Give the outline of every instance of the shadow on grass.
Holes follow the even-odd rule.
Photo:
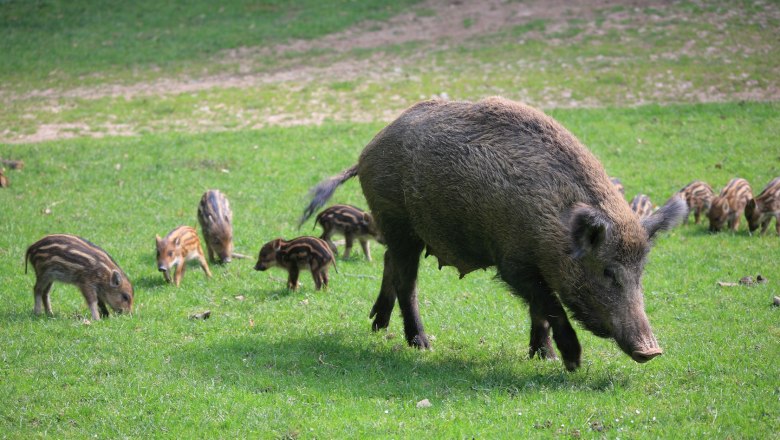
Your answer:
[[[177,362],[200,371],[205,382],[217,378],[223,383],[252,392],[295,392],[294,389],[309,388],[325,395],[331,393],[372,398],[386,398],[400,395],[465,395],[488,392],[504,392],[513,397],[520,394],[548,390],[566,390],[592,392],[606,392],[618,387],[630,387],[630,377],[624,373],[606,370],[595,372],[585,366],[577,373],[567,373],[559,361],[530,360],[515,350],[499,349],[482,357],[465,358],[456,351],[444,355],[418,351],[397,343],[391,348],[383,340],[369,347],[349,344],[350,335],[334,333],[323,335],[314,335],[310,338],[293,338],[270,342],[260,337],[246,336],[217,342],[195,349],[183,351]]]

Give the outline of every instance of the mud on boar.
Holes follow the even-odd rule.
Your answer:
[[[675,196],[655,213],[641,220],[633,213],[594,155],[561,125],[538,110],[496,96],[476,103],[429,101],[412,106],[375,136],[362,152],[357,164],[312,188],[313,200],[304,212],[304,220],[325,203],[339,185],[357,175],[368,204],[386,243],[383,280],[371,314],[374,330],[387,327],[397,298],[402,315],[407,343],[422,348],[430,347],[418,310],[416,283],[420,256],[424,248],[443,264],[455,267],[462,276],[474,270],[496,265],[499,277],[529,304],[531,320],[530,357],[557,358],[551,343],[550,331],[567,369],[574,370],[581,364],[581,347],[563,306],[590,331],[601,337],[611,337],[636,362],[645,362],[662,353],[645,314],[641,279],[652,241],[658,232],[678,224],[687,211],[684,202]]]
[[[345,236],[345,247],[343,259],[349,258],[355,238],[359,241],[366,259],[371,262],[371,257],[368,238],[372,237],[382,244],[382,239],[370,214],[350,205],[333,205],[319,213],[315,220],[315,225],[319,224],[323,229],[323,233],[319,238],[326,241],[335,255],[337,254],[337,249],[331,238],[336,232]]]
[[[212,276],[201,246],[199,238],[195,229],[189,226],[179,226],[173,230],[164,238],[156,237],[157,263],[158,270],[163,273],[166,282],[170,283],[171,279],[168,272],[176,265],[173,282],[177,288],[180,284],[188,261],[197,260],[208,278]]]
[[[324,241],[315,237],[299,237],[288,241],[278,238],[265,244],[260,250],[255,270],[264,271],[275,266],[288,270],[288,280],[287,287],[292,290],[297,289],[300,269],[310,269],[314,281],[316,290],[320,290],[323,286],[328,287],[328,268],[330,264],[335,264],[335,259],[328,244]]]
[[[198,219],[204,238],[210,262],[215,262],[215,254],[219,259],[219,263],[226,263],[230,262],[233,255],[233,240],[232,213],[228,199],[218,190],[209,190],[203,194],[200,201],[197,214]]]
[[[133,287],[125,274],[111,257],[104,250],[84,239],[76,236],[63,234],[46,235],[27,249],[25,257],[25,274],[27,270],[27,262],[31,263],[36,273],[36,282],[34,288],[34,313],[39,316],[45,308],[46,313],[51,316],[52,312],[50,294],[53,282],[57,281],[77,285],[88,304],[93,321],[109,315],[107,305],[117,313],[132,312],[133,298]]]

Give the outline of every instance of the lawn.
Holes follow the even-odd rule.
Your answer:
[[[254,272],[253,261],[239,260],[214,269],[214,278],[208,281],[196,265],[189,268],[179,289],[165,284],[155,267],[153,237],[181,224],[195,225],[198,199],[207,188],[219,188],[228,195],[234,210],[237,250],[253,256],[265,241],[299,234],[295,227],[309,186],[351,164],[381,124],[327,124],[320,127],[284,128],[189,136],[176,134],[1,147],[2,156],[22,158],[27,166],[20,172],[9,172],[13,186],[0,193],[3,208],[0,235],[4,333],[0,334],[4,431],[15,436],[120,436],[231,437],[259,434],[264,437],[482,437],[539,435],[633,437],[765,437],[778,431],[778,309],[770,306],[780,275],[776,261],[780,245],[776,236],[750,236],[744,231],[710,236],[702,225],[680,227],[658,240],[645,276],[647,310],[666,355],[644,365],[635,364],[612,343],[579,330],[584,348],[584,368],[567,374],[560,363],[527,359],[528,321],[526,307],[487,272],[460,279],[451,267],[438,272],[434,261],[425,260],[420,275],[421,312],[428,331],[435,336],[433,352],[422,352],[406,347],[397,311],[388,330],[372,334],[367,316],[381,281],[381,249],[374,243],[375,263],[364,262],[359,254],[339,263],[327,292],[316,292],[306,276],[299,292],[286,291],[284,271]],[[693,178],[702,178],[720,187],[732,176],[744,176],[757,188],[779,173],[780,158],[770,155],[780,119],[776,104],[726,104],[602,110],[559,110],[553,114],[593,149],[611,174],[623,177],[629,197],[640,190],[660,202]],[[94,241],[112,254],[136,285],[136,313],[88,324],[89,313],[78,290],[58,283],[53,292],[54,318],[32,316],[32,274],[23,274],[24,249],[46,233],[73,232]],[[763,286],[720,288],[715,283],[761,274],[770,281]],[[334,201],[366,206],[355,181],[340,189]],[[188,315],[206,310],[213,312],[210,320],[193,322]],[[428,409],[415,407],[424,398],[433,404]]]
[[[439,269],[434,258],[422,261],[419,280],[420,312],[434,349],[422,352],[406,346],[397,308],[386,331],[372,332],[368,316],[381,284],[383,247],[372,242],[373,263],[366,262],[359,251],[330,271],[331,287],[319,292],[305,273],[299,291],[285,290],[285,271],[254,272],[254,258],[265,241],[320,232],[311,221],[296,229],[309,187],[353,164],[367,142],[404,107],[434,94],[469,100],[496,93],[542,106],[597,154],[610,175],[622,178],[628,200],[640,191],[659,204],[692,180],[702,178],[718,190],[735,176],[747,178],[756,194],[780,171],[780,104],[753,98],[777,86],[778,45],[761,37],[778,26],[779,7],[773,2],[680,2],[661,9],[609,6],[579,18],[546,16],[484,35],[439,43],[409,42],[366,48],[265,52],[261,47],[308,41],[361,26],[370,31],[399,12],[409,11],[422,22],[442,14],[432,2],[268,1],[193,2],[158,4],[0,1],[0,137],[0,158],[24,160],[24,170],[5,170],[12,186],[0,189],[0,430],[8,438],[587,438],[780,438],[780,308],[771,305],[780,292],[780,237],[751,235],[745,230],[709,235],[706,224],[681,226],[661,235],[651,253],[644,280],[646,310],[665,355],[640,366],[609,340],[600,339],[575,324],[583,349],[583,368],[569,374],[560,361],[528,360],[528,308],[488,271],[472,273],[460,281],[454,268]],[[113,255],[135,286],[135,313],[93,322],[79,290],[56,283],[52,293],[53,317],[32,315],[34,274],[25,270],[26,247],[49,233],[73,233],[91,240]],[[233,207],[236,251],[253,258],[210,267],[214,276],[208,280],[196,264],[190,265],[179,288],[166,284],[156,269],[154,239],[183,224],[195,226],[199,197],[209,188],[223,190]],[[166,91],[164,84],[198,84],[233,75],[238,66],[224,62],[226,52],[246,49],[261,54],[245,61],[258,83]],[[338,189],[331,202],[367,206],[356,180]],[[769,281],[753,286],[718,287],[759,273]],[[31,142],[26,136],[56,126],[62,129],[47,142]],[[298,68],[309,73],[290,80],[265,80]],[[481,18],[468,16],[457,22],[467,30],[479,28]],[[190,316],[208,310],[211,319],[194,321]],[[346,62],[355,68],[344,74],[333,66]]]

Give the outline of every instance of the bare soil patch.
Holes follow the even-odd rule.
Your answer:
[[[414,66],[429,53],[469,42],[538,20],[546,20],[545,34],[531,31],[523,38],[545,38],[553,44],[557,41],[546,36],[566,30],[574,20],[585,30],[569,38],[576,39],[639,27],[651,27],[658,16],[641,13],[648,8],[666,10],[676,3],[668,0],[536,0],[522,1],[488,0],[477,2],[462,0],[427,0],[418,6],[385,22],[364,22],[350,29],[315,40],[299,40],[269,47],[248,47],[224,52],[215,57],[214,63],[237,66],[228,73],[195,77],[170,77],[132,84],[106,84],[90,87],[37,90],[21,93],[13,93],[0,89],[0,102],[34,101],[44,103],[34,110],[43,111],[61,106],[63,101],[115,98],[133,99],[190,93],[219,89],[247,89],[281,84],[290,93],[306,84],[358,80],[365,83],[378,83],[403,76],[407,66]],[[261,111],[241,111],[232,128],[254,128],[275,125],[285,126],[320,123],[327,119],[357,121],[392,119],[405,103],[391,104],[385,109],[368,113],[362,109],[348,110],[346,106],[326,105],[314,98],[304,109],[268,108]],[[682,96],[691,101],[702,102],[733,100],[779,100],[780,94],[776,83],[748,85],[737,90],[720,87],[697,87],[684,79],[664,77],[658,80],[659,87],[648,94],[627,95],[623,105],[676,101]],[[139,132],[139,128],[123,121],[96,124],[89,121],[74,123],[41,123],[34,134],[21,135],[8,130],[0,131],[0,142],[35,142],[80,136],[129,135]],[[163,119],[151,129],[205,131],[227,129],[207,118],[197,120]],[[552,90],[538,105],[545,108],[604,105],[594,98],[577,102],[567,98],[567,89]],[[729,45],[715,40],[709,49],[721,56],[728,51],[736,60],[742,53],[766,52],[777,41],[767,40],[751,46]],[[749,19],[771,30],[771,23],[780,20],[780,6],[772,4],[765,6],[767,13]],[[419,44],[418,56],[402,58],[380,49],[410,43]],[[716,30],[733,17],[713,14],[695,20],[709,20]],[[666,59],[678,59],[695,51],[692,43],[673,53],[663,54]],[[264,67],[269,58],[288,60],[283,67],[271,70]],[[666,18],[684,22],[693,19],[676,9],[675,16]],[[369,57],[350,56],[357,49],[375,50]],[[715,32],[703,38],[726,39]],[[339,100],[350,100],[348,92]]]

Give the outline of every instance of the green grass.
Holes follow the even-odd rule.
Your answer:
[[[161,3],[147,0],[130,2],[110,0],[96,1],[40,0],[32,1],[0,1],[0,50],[3,54],[3,61],[0,65],[0,77],[5,81],[39,84],[52,77],[59,82],[88,81],[90,76],[120,76],[133,69],[161,68],[173,71],[184,69],[208,68],[208,58],[223,50],[282,43],[292,39],[312,39],[341,30],[363,20],[379,20],[388,18],[416,1],[410,0],[393,2],[344,0],[319,1],[313,0],[270,0],[259,2],[232,0],[217,3],[206,1],[174,1]]]
[[[9,437],[188,437],[338,438],[353,437],[450,438],[606,437],[611,438],[775,438],[780,430],[777,377],[780,372],[778,309],[771,307],[772,296],[780,294],[779,238],[750,236],[744,231],[709,236],[703,226],[680,227],[661,237],[653,251],[644,278],[646,308],[665,355],[645,365],[635,364],[611,342],[578,330],[584,349],[583,368],[568,374],[560,363],[527,359],[528,309],[487,271],[460,279],[450,267],[438,272],[434,261],[425,260],[420,273],[420,309],[427,331],[435,337],[432,351],[422,352],[406,347],[397,309],[387,332],[371,333],[368,314],[381,282],[381,248],[373,243],[375,262],[340,261],[327,292],[315,292],[308,276],[297,293],[284,290],[284,271],[253,272],[253,261],[240,260],[212,269],[215,278],[207,281],[197,265],[189,268],[179,289],[166,285],[155,268],[153,238],[180,224],[194,225],[198,198],[208,188],[221,188],[233,205],[237,252],[254,255],[263,243],[278,236],[292,237],[309,186],[351,164],[382,124],[327,123],[319,127],[273,128],[202,134],[151,134],[128,138],[84,139],[25,145],[0,145],[0,156],[25,160],[25,170],[8,172],[12,187],[0,191],[0,296],[4,305],[0,312],[0,430]],[[658,203],[696,177],[721,187],[733,176],[746,177],[757,190],[780,172],[776,141],[780,125],[778,104],[747,103],[555,111],[550,112],[598,154],[610,174],[623,178],[628,197],[641,190]],[[23,274],[24,249],[43,235],[58,232],[78,233],[107,249],[136,285],[136,313],[85,324],[89,313],[77,289],[57,283],[52,293],[54,318],[32,316],[32,274]],[[765,286],[720,288],[715,283],[760,273],[770,280]],[[333,201],[366,206],[356,181],[339,188]],[[188,315],[208,309],[213,313],[208,321],[189,321]],[[431,408],[416,408],[421,399],[430,399]],[[300,232],[310,233],[310,222]]]
[[[780,327],[771,297],[780,295],[779,238],[738,233],[707,234],[705,225],[680,227],[661,237],[652,252],[644,279],[646,308],[665,355],[645,365],[635,364],[612,343],[577,327],[584,350],[582,369],[568,374],[560,363],[527,359],[528,311],[488,270],[459,280],[454,270],[425,259],[420,270],[420,309],[434,349],[425,353],[406,347],[397,309],[387,331],[371,333],[368,315],[382,279],[382,247],[373,243],[374,262],[340,260],[328,291],[316,292],[305,274],[299,292],[286,291],[284,271],[254,272],[252,259],[214,267],[209,281],[195,264],[190,266],[179,289],[166,285],[155,268],[153,239],[181,224],[196,225],[196,206],[205,189],[220,188],[233,206],[237,251],[252,256],[270,239],[320,232],[295,228],[310,186],[354,163],[363,147],[389,119],[417,100],[445,93],[453,99],[478,99],[495,93],[544,107],[595,152],[611,175],[622,178],[628,199],[642,191],[658,204],[693,179],[704,179],[718,189],[734,176],[747,177],[756,192],[780,172],[780,108],[777,103],[740,102],[778,88],[778,45],[766,36],[779,26],[776,2],[682,2],[645,10],[620,6],[594,10],[584,16],[530,17],[526,23],[460,41],[416,41],[342,50],[329,47],[273,52],[275,46],[296,39],[311,40],[359,25],[371,32],[383,29],[380,22],[402,11],[424,18],[440,13],[425,3],[347,0],[139,2],[34,1],[0,0],[0,139],[18,140],[54,125],[77,139],[15,145],[0,143],[0,158],[23,159],[25,170],[7,172],[12,187],[0,191],[0,431],[4,437],[337,438],[780,438]],[[136,289],[135,314],[86,323],[89,312],[76,288],[56,283],[52,295],[54,318],[32,316],[34,274],[24,274],[24,251],[38,238],[57,231],[78,234],[105,248],[127,272]],[[111,95],[111,88],[218,77],[258,78],[309,69],[308,74],[239,87],[219,84],[203,90]],[[354,180],[341,187],[332,201],[366,206]],[[761,274],[770,280],[765,286],[720,288],[716,283]],[[194,322],[188,316],[209,309],[213,318]],[[455,26],[473,27],[481,18],[469,16]],[[695,104],[708,99],[735,101],[719,104]],[[279,129],[272,121],[304,125]],[[416,408],[421,399],[430,399],[431,408]],[[562,109],[582,105],[607,108]]]

